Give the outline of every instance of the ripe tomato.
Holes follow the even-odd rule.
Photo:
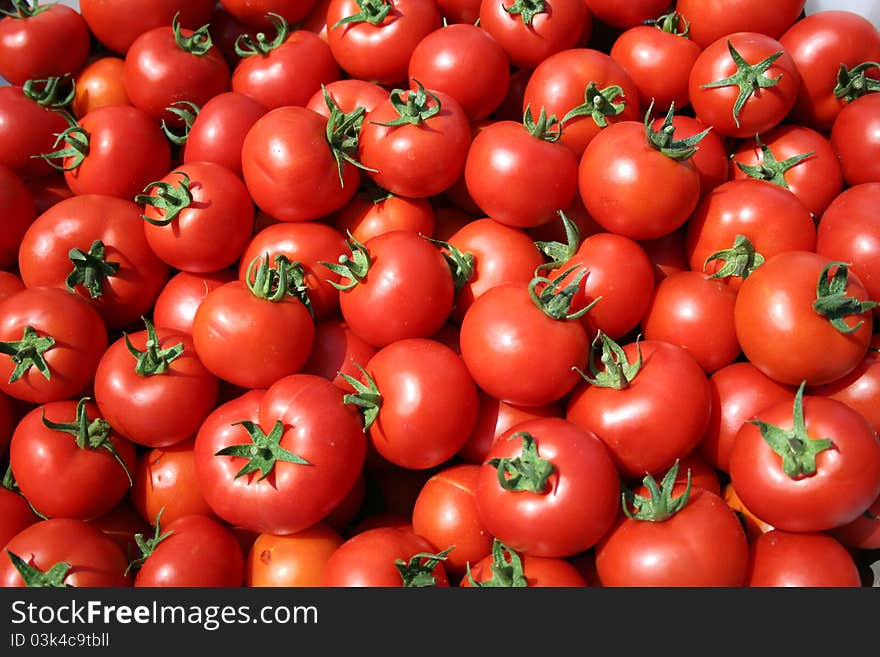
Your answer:
[[[196,311],[201,302],[210,291],[223,284],[236,279],[236,273],[228,268],[217,272],[197,274],[182,271],[175,274],[166,282],[156,299],[153,309],[153,321],[156,326],[192,335],[192,322]]]
[[[595,434],[561,418],[541,418],[517,424],[499,438],[489,452],[480,470],[476,485],[475,496],[479,517],[489,533],[516,551],[543,557],[568,557],[593,547],[610,528],[619,511],[619,477],[608,449]]]
[[[54,518],[37,522],[22,530],[6,543],[4,553],[0,558],[0,585],[7,587],[40,586],[45,587],[126,587],[131,585],[131,575],[127,572],[128,560],[121,547],[111,538],[97,528],[82,520],[70,518]],[[9,552],[20,559],[18,567]]]
[[[597,19],[607,25],[620,29],[625,30],[644,23],[658,16],[669,6],[669,2],[664,0],[631,0],[625,3],[621,3],[614,0],[584,0],[592,15]]]
[[[346,78],[338,80],[331,81],[320,90],[315,92],[305,106],[329,118],[332,106],[328,106],[326,95],[345,113],[350,113],[362,106],[368,114],[377,106],[390,97],[390,91],[375,83],[354,78]]]
[[[861,579],[858,569],[847,549],[831,536],[822,533],[802,532],[788,532],[775,529],[758,536],[750,545],[748,573],[744,584],[749,587],[861,587]]]
[[[672,124],[679,139],[686,139],[703,133],[698,146],[698,150],[691,156],[690,160],[696,168],[700,178],[700,193],[702,197],[727,180],[729,167],[728,140],[713,130],[705,132],[708,126],[696,118],[685,115],[678,115],[672,117]],[[657,118],[652,125],[656,130],[662,126],[663,119]]]
[[[3,229],[0,235],[0,269],[10,269],[17,263],[18,251],[23,237],[29,227],[37,216],[37,211],[29,188],[21,178],[8,167],[0,164],[0,206],[4,207]]]
[[[777,39],[793,24],[798,20],[805,4],[805,0],[782,0],[769,4],[761,0],[717,0],[708,3],[703,0],[678,0],[675,4],[676,10],[690,23],[690,37],[703,49],[718,39],[733,33],[749,29]]]
[[[5,480],[0,487],[0,544],[5,545],[17,534],[29,526],[41,520],[33,511],[24,496],[7,487]]]
[[[108,344],[106,326],[97,311],[81,298],[56,288],[38,287],[23,290],[8,297],[0,303],[0,390],[11,397],[36,404],[73,398],[89,386],[98,363]]]
[[[258,27],[266,27],[270,25],[269,13],[275,13],[284,17],[288,23],[294,24],[305,18],[316,4],[316,0],[220,0],[219,4],[228,12],[240,21]]]
[[[296,533],[281,536],[267,533],[260,534],[254,542],[246,558],[245,571],[245,585],[249,587],[320,587],[327,561],[343,542],[343,538],[335,529],[324,523],[317,524]]]
[[[351,384],[342,377],[343,373],[356,379],[361,375],[357,365],[367,363],[378,350],[354,333],[342,319],[330,318],[316,323],[314,344],[307,362],[302,372],[317,375],[332,381],[336,385],[347,393],[355,391]]]
[[[554,587],[585,587],[588,583],[578,569],[566,559],[542,557],[525,554],[519,555],[496,539],[493,543],[492,554],[488,555],[471,565],[458,586],[463,587],[531,587],[535,588]]]
[[[831,145],[839,161],[844,181],[850,187],[869,182],[880,182],[880,105],[880,96],[872,93],[848,103],[840,112],[832,125],[830,136]]]
[[[361,243],[375,236],[393,230],[407,230],[429,238],[433,233],[435,220],[433,207],[428,199],[420,198],[409,198],[377,191],[378,198],[371,198],[372,194],[358,194],[344,207],[332,215],[333,224],[341,234],[349,234]]]
[[[880,503],[880,496],[864,513],[851,522],[831,530],[830,534],[846,547],[862,550],[875,550],[880,548]]]
[[[743,526],[750,543],[762,534],[773,529],[771,525],[758,518],[749,510],[745,507],[739,498],[731,482],[728,481],[722,492],[722,496],[724,500],[728,505],[737,515],[740,521]]]
[[[41,105],[28,97],[20,86],[0,86],[0,165],[8,167],[19,176],[29,180],[48,176],[55,171],[47,160],[35,156],[52,151],[55,134],[62,133],[67,127],[67,123],[61,114]]]
[[[75,95],[71,105],[71,110],[76,118],[81,118],[97,107],[116,104],[130,104],[124,85],[124,59],[110,55],[96,59],[82,68],[75,79]]]

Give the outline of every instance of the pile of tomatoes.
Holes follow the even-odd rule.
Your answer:
[[[804,0],[150,0],[81,0],[81,12],[48,2],[13,0],[0,4],[0,161],[0,512],[0,582],[5,586],[866,586],[880,540],[880,96],[880,34],[866,17],[841,9],[804,14]]]

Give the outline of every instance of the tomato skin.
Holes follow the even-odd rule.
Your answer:
[[[676,272],[684,271],[690,269],[685,248],[685,242],[686,232],[689,222],[683,226],[664,236],[651,240],[642,240],[637,242],[647,254],[652,263],[655,280],[655,284]]]
[[[542,557],[525,554],[521,554],[520,558],[522,562],[523,574],[527,582],[528,587],[537,588],[560,587],[588,587],[587,581],[575,566],[565,559]],[[484,582],[490,580],[493,576],[492,567],[494,560],[491,554],[470,565],[470,575],[477,582]],[[459,586],[466,588],[472,586],[466,575],[460,581]]]
[[[792,25],[797,21],[805,4],[805,0],[785,0],[769,5],[761,0],[725,0],[707,3],[702,0],[676,0],[676,10],[690,23],[690,38],[702,48],[727,35],[746,29],[762,33],[777,39]]]
[[[165,447],[158,447],[144,452],[139,456],[130,497],[137,512],[146,522],[153,524],[160,511],[162,524],[167,524],[183,516],[199,514],[213,516],[213,512],[201,492],[195,474],[194,437]]]
[[[219,4],[228,12],[240,21],[258,27],[268,27],[270,23],[266,15],[269,12],[280,14],[291,24],[296,23],[305,18],[316,4],[315,0],[220,0]]]
[[[816,454],[816,472],[811,475],[800,475],[794,478],[783,472],[781,457],[771,449],[756,425],[749,423],[743,424],[736,436],[730,456],[730,476],[741,500],[757,517],[778,529],[796,532],[812,532],[825,531],[852,522],[872,504],[880,493],[880,442],[873,430],[863,417],[842,402],[830,398],[806,396],[803,400],[806,428],[810,439],[831,439],[834,446]],[[758,413],[757,419],[784,429],[792,428],[792,405],[785,401],[766,408]]]
[[[126,573],[128,560],[121,547],[111,538],[95,527],[82,520],[70,518],[53,518],[37,522],[22,530],[5,544],[5,548],[22,558],[25,562],[44,572],[59,562],[71,563],[71,569],[63,581],[65,585],[77,587],[126,587],[131,585],[132,577]],[[24,582],[5,552],[0,560],[0,587],[25,587]]]
[[[689,80],[689,98],[697,118],[723,136],[746,138],[768,131],[781,123],[794,105],[800,86],[800,75],[793,59],[781,42],[762,33],[751,31],[743,31],[724,36],[704,48],[691,69]],[[728,49],[728,44],[735,48],[747,63],[753,65],[777,53],[783,53],[762,73],[765,78],[778,79],[778,83],[749,96],[735,120],[733,111],[735,102],[740,91],[736,84],[704,89],[707,84],[727,78],[737,72],[737,67]]]
[[[339,532],[324,523],[319,523],[296,533],[282,536],[265,533],[259,534],[252,546],[246,558],[245,585],[249,587],[320,587],[325,565],[334,551],[344,542]]]
[[[745,533],[734,513],[718,495],[698,487],[692,487],[685,507],[666,520],[659,522],[641,521],[622,517],[596,546],[596,568],[601,585],[609,587],[741,587],[745,581],[749,549]],[[679,485],[674,493],[677,497],[684,492],[684,487]]]
[[[244,555],[237,539],[229,527],[215,519],[204,515],[179,516],[174,522],[160,524],[161,533],[169,533],[145,560],[135,576],[133,586],[138,587],[240,587],[244,580]]]
[[[762,534],[773,529],[771,525],[758,518],[743,504],[731,482],[729,480],[722,492],[723,499],[734,512],[736,512],[743,526],[750,543]]]
[[[369,113],[388,98],[391,92],[376,83],[354,78],[344,78],[327,83],[324,88],[331,98],[344,113],[349,113],[362,106]],[[329,118],[330,111],[322,90],[315,92],[306,104],[306,107],[324,116]]]
[[[195,274],[183,271],[175,273],[165,284],[156,299],[153,309],[153,321],[156,326],[192,335],[192,324],[195,313],[201,302],[210,291],[223,284],[236,279],[236,273],[228,268],[217,272]]]
[[[167,221],[167,212],[149,204],[145,205],[143,229],[147,242],[154,253],[168,265],[178,270],[200,273],[217,271],[235,264],[252,236],[254,223],[254,206],[244,182],[232,171],[221,165],[210,162],[189,162],[178,167],[159,181],[174,186],[180,186],[186,175],[192,200],[189,206],[183,209],[167,225],[154,225],[150,221]],[[153,187],[148,195],[155,200],[159,194],[159,188]]]
[[[759,536],[750,544],[749,567],[745,587],[861,587],[861,580],[857,566],[844,546],[827,534],[807,532],[790,532],[774,529]]]
[[[242,177],[241,149],[246,135],[255,122],[267,112],[267,108],[255,99],[235,91],[227,91],[214,96],[202,106],[190,130],[183,152],[183,163],[212,162],[225,167]]]
[[[626,3],[622,3],[611,0],[585,0],[588,9],[595,18],[607,25],[620,29],[628,29],[641,24],[658,16],[668,7],[669,2],[662,0],[633,0]]]
[[[108,344],[107,329],[100,315],[85,301],[60,289],[43,287],[24,289],[0,302],[0,341],[4,342],[21,340],[26,326],[33,326],[39,336],[51,336],[56,343],[43,354],[51,377],[47,379],[33,366],[17,382],[8,382],[15,367],[10,357],[0,355],[0,390],[15,399],[37,404],[72,398],[89,386],[98,363]]]
[[[0,164],[9,167],[18,175],[27,180],[49,176],[55,172],[46,160],[34,156],[52,152],[56,134],[64,131],[67,124],[62,115],[38,104],[27,97],[19,85],[0,86]]]
[[[674,483],[686,486],[690,475],[692,486],[698,486],[720,496],[722,494],[721,487],[721,481],[715,468],[698,453],[695,449],[679,460],[679,470]],[[665,472],[652,473],[657,481],[661,480]]]
[[[422,338],[399,339],[381,348],[364,366],[374,380],[383,399],[376,421],[366,430],[371,444],[389,462],[407,469],[425,469],[437,466],[453,457],[463,445],[475,424],[478,404],[477,389],[463,360],[450,348],[436,341]]]
[[[437,553],[440,548],[436,548],[429,541],[415,533],[411,527],[373,527],[356,534],[340,545],[326,563],[321,582],[321,587],[403,587],[403,580],[394,562],[399,559],[407,563],[417,553]],[[441,560],[431,573],[438,587],[449,587],[449,581],[445,566]]]
[[[125,327],[150,311],[156,298],[169,276],[169,267],[151,249],[139,224],[143,223],[139,208],[134,202],[102,194],[82,194],[61,201],[38,217],[25,234],[19,250],[19,269],[26,287],[49,286],[65,290],[68,275],[75,269],[69,255],[74,248],[88,254],[94,241],[99,240],[105,247],[104,261],[119,263],[116,272],[102,278],[99,296],[93,297],[91,291],[79,284],[73,286],[76,295],[84,299],[98,311],[109,329]]]
[[[0,269],[9,269],[17,263],[18,252],[22,238],[37,216],[37,211],[29,188],[21,178],[8,167],[0,164],[0,204],[4,209],[2,236],[0,234]]]
[[[480,466],[473,464],[461,464],[447,467],[431,476],[422,488],[416,499],[412,514],[412,526],[415,532],[435,545],[456,545],[454,549],[443,564],[449,575],[463,575],[468,564],[474,564],[490,554],[492,547],[492,537],[479,518],[475,498],[475,492]]]
[[[476,485],[475,496],[479,516],[489,533],[517,552],[544,557],[568,557],[594,546],[609,529],[617,516],[619,508],[619,477],[608,449],[593,433],[561,418],[542,418],[519,423],[500,436],[489,452],[480,470]],[[526,432],[534,438],[538,456],[551,462],[555,468],[542,492],[506,490],[500,486],[498,470],[488,462],[495,458],[514,458],[522,453],[523,441],[518,432]]]
[[[71,105],[71,110],[76,118],[80,118],[95,108],[107,105],[120,104],[130,104],[124,85],[124,60],[120,57],[106,56],[94,60],[83,67],[76,76],[75,96]]]
[[[863,514],[851,522],[831,530],[830,534],[846,547],[864,550],[872,550],[880,548],[880,523],[877,519],[880,514],[880,497],[877,498]]]
[[[707,376],[694,358],[681,347],[662,341],[646,340],[621,345],[629,363],[638,361],[637,345],[641,351],[643,362],[642,368],[626,388],[618,389],[594,386],[582,380],[567,400],[566,419],[598,435],[609,449],[622,476],[626,478],[637,478],[668,469],[677,458],[682,458],[696,447],[707,428],[711,406],[711,392]]]
[[[433,234],[435,220],[432,205],[428,199],[418,198],[414,199],[395,195],[389,195],[378,200],[373,200],[365,196],[356,195],[349,203],[333,215],[333,224],[341,234],[350,234],[357,240],[362,243],[374,236],[394,230],[406,230],[429,237]]]
[[[697,151],[690,159],[699,174],[700,182],[700,194],[702,198],[716,187],[728,180],[728,139],[711,130],[699,142]],[[709,127],[697,118],[684,115],[676,115],[671,118],[676,138],[683,139],[694,136],[705,130]],[[658,130],[662,127],[663,119],[657,118],[653,124],[653,129]]]
[[[41,519],[31,510],[25,497],[4,487],[0,487],[0,544],[5,545],[18,533]]]
[[[0,75],[14,85],[21,85],[30,79],[38,79],[67,74],[74,75],[86,64],[90,48],[89,29],[79,12],[68,6],[59,4],[41,7],[42,11],[34,15],[17,18],[5,15],[0,21]]]
[[[355,364],[366,364],[378,350],[355,334],[342,319],[330,318],[317,323],[315,327],[315,340],[308,360],[302,372],[317,375],[330,380],[346,393],[354,392],[354,387],[339,374],[343,373],[356,379],[360,377],[360,372]]]
[[[843,178],[847,186],[851,187],[868,182],[880,182],[880,128],[880,97],[873,94],[866,94],[843,107],[831,127],[830,139],[831,145],[839,161]]]
[[[73,196],[73,194],[67,185],[64,175],[60,171],[48,176],[33,179],[26,181],[37,210],[37,216],[38,216],[59,202]]]
[[[822,255],[804,251],[785,251],[769,259],[744,281],[737,295],[734,316],[737,337],[746,358],[768,376],[783,384],[797,385],[804,380],[809,386],[829,383],[851,372],[864,358],[870,341],[873,323],[870,310],[843,320],[850,328],[864,322],[856,331],[846,334],[840,332],[823,316],[814,310],[812,305],[817,296],[816,285],[823,268],[833,261]],[[869,296],[858,277],[850,269],[845,294],[865,302]]]

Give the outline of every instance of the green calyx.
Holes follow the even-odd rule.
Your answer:
[[[345,25],[365,22],[374,25],[379,25],[387,16],[393,7],[391,0],[355,0],[360,10],[358,13],[342,18],[329,28],[331,31],[341,26]]]
[[[361,365],[355,362],[355,366],[361,371],[366,383],[340,371],[338,374],[356,391],[343,396],[343,402],[357,407],[363,419],[363,430],[367,432],[377,418],[382,404],[382,396],[374,379]]]
[[[23,19],[33,17],[45,11],[56,3],[40,5],[38,0],[14,0],[10,0],[13,9],[11,10],[0,8],[0,14],[16,19]]]
[[[244,427],[251,439],[250,443],[234,445],[222,449],[216,452],[214,456],[234,456],[248,459],[248,461],[235,475],[236,479],[257,471],[262,474],[257,481],[262,481],[272,473],[276,463],[280,461],[300,465],[312,465],[308,461],[296,454],[280,446],[280,442],[284,432],[284,426],[281,420],[277,420],[268,435],[261,428],[253,422],[248,420],[242,420],[232,424]]]
[[[636,343],[637,359],[635,363],[630,363],[622,347],[603,332],[599,331],[592,344],[588,363],[592,376],[588,375],[578,368],[574,368],[584,380],[594,386],[620,390],[627,387],[633,381],[640,371],[643,363],[641,349],[637,338]],[[596,347],[601,343],[601,353],[600,360],[604,369],[599,369],[595,362]]]
[[[262,256],[257,256],[252,259],[247,268],[245,278],[246,285],[252,294],[261,299],[272,302],[279,302],[290,296],[297,298],[314,318],[313,310],[309,296],[309,288],[305,279],[306,274],[301,262],[292,262],[284,254],[277,254],[274,259],[274,267],[268,251]]]
[[[346,241],[351,251],[351,256],[344,254],[340,255],[336,263],[321,262],[320,264],[342,277],[348,278],[350,283],[342,284],[327,280],[331,285],[342,292],[349,291],[365,279],[371,265],[371,259],[370,254],[365,245],[360,242],[348,232]]]
[[[712,279],[722,279],[732,277],[739,277],[744,280],[760,266],[765,262],[764,256],[755,250],[753,243],[745,235],[739,234],[735,238],[733,246],[727,249],[720,250],[707,257],[703,264],[703,271],[709,263],[716,260],[724,260],[725,264],[708,278]]]
[[[394,89],[390,94],[390,100],[393,107],[398,114],[398,118],[388,122],[371,122],[377,125],[392,127],[407,125],[419,125],[440,112],[441,106],[439,98],[433,93],[426,90],[420,81],[413,79],[417,86],[417,90]],[[407,94],[406,100],[403,100],[403,94]]]
[[[503,10],[510,15],[519,15],[524,25],[528,26],[532,24],[535,16],[542,13],[546,13],[546,3],[542,0],[515,0],[510,6],[502,6]]]
[[[180,343],[165,349],[160,348],[160,341],[153,324],[148,318],[142,317],[146,327],[147,338],[144,351],[139,350],[132,345],[127,333],[124,335],[125,345],[136,361],[135,372],[141,376],[148,376],[165,374],[168,370],[169,364],[182,355],[184,350],[184,344]]]
[[[69,563],[60,561],[44,572],[34,566],[28,563],[18,555],[6,548],[6,553],[15,568],[28,588],[60,588],[69,587],[64,581],[73,566]]]
[[[128,467],[116,449],[112,440],[112,430],[108,422],[102,418],[89,419],[86,409],[86,404],[91,398],[83,397],[77,403],[74,421],[65,423],[52,422],[46,419],[44,410],[41,410],[41,417],[43,425],[48,429],[73,435],[77,446],[81,449],[94,450],[103,449],[110,453],[123,469],[129,482],[129,486],[133,485],[132,475]]]
[[[563,126],[573,118],[589,116],[601,128],[608,127],[607,117],[621,114],[627,105],[623,97],[623,88],[618,85],[613,85],[600,90],[594,81],[590,81],[585,89],[584,98],[584,103],[571,109],[560,121]],[[619,101],[615,102],[618,97]]]
[[[52,76],[47,78],[27,80],[22,87],[24,95],[41,106],[51,109],[59,109],[69,105],[75,96],[76,90],[75,82],[69,73],[61,76]]]
[[[582,317],[594,307],[601,299],[601,296],[583,308],[575,312],[570,312],[574,296],[578,292],[580,285],[587,273],[587,269],[576,264],[561,273],[554,280],[537,274],[531,280],[527,289],[534,304],[546,315],[555,320],[573,320]],[[579,268],[578,272],[570,283],[560,289],[563,280]],[[540,285],[544,286],[540,294],[536,288]]]
[[[880,80],[868,77],[865,72],[872,68],[880,68],[880,63],[874,62],[864,62],[850,69],[842,63],[838,72],[836,85],[833,90],[834,95],[845,102],[850,102],[868,93],[880,91]]]
[[[454,545],[436,554],[430,553],[418,553],[412,556],[407,563],[402,559],[395,560],[395,564],[401,577],[403,587],[426,587],[437,586],[436,578],[432,573],[441,562],[446,560],[450,552],[454,549]]]
[[[472,587],[489,588],[501,588],[528,587],[528,582],[525,576],[521,556],[495,537],[492,548],[493,562],[490,567],[493,574],[491,578],[482,582],[478,582],[472,578],[469,562],[466,566],[466,576],[469,583]]]
[[[554,269],[569,261],[576,253],[580,244],[580,233],[578,227],[561,209],[557,211],[563,223],[566,239],[565,243],[554,241],[536,241],[535,244],[539,251],[549,258],[549,262],[539,266],[534,273],[538,275],[541,271]]]
[[[78,124],[75,118],[67,110],[60,109],[56,110],[68,121],[68,128],[57,134],[52,148],[57,149],[47,153],[30,156],[36,158],[41,158],[58,171],[68,171],[78,168],[89,153],[90,134]],[[63,161],[70,158],[70,163],[65,165]],[[56,159],[62,160],[61,164],[52,161]],[[61,143],[66,144],[64,148],[58,148]]]
[[[43,354],[55,346],[55,339],[47,335],[41,337],[31,325],[24,327],[22,339],[17,341],[0,342],[0,354],[8,355],[15,365],[8,382],[13,384],[20,379],[31,367],[35,367],[47,380],[51,380],[51,372]]]
[[[622,509],[628,518],[639,521],[662,522],[668,519],[684,508],[690,497],[692,485],[692,473],[688,470],[686,487],[683,493],[677,497],[672,497],[679,468],[679,462],[677,458],[676,461],[663,478],[659,487],[653,476],[649,474],[644,477],[643,483],[648,489],[650,497],[644,497],[624,488],[622,494]]]
[[[234,43],[234,51],[242,58],[256,55],[265,56],[285,43],[290,33],[290,28],[285,18],[275,12],[267,12],[267,18],[275,28],[276,34],[271,43],[264,32],[257,33],[253,39],[246,33],[238,36]]]
[[[562,125],[554,115],[547,116],[545,109],[542,107],[537,120],[534,119],[530,106],[528,106],[524,112],[523,125],[527,132],[535,138],[552,143],[559,141],[562,135]]]
[[[782,74],[774,78],[767,77],[766,73],[772,64],[782,55],[783,51],[777,52],[753,65],[749,64],[728,40],[728,50],[737,68],[737,72],[730,76],[702,85],[703,89],[731,86],[736,86],[740,89],[732,110],[734,121],[738,128],[740,125],[739,116],[747,100],[759,89],[775,86],[781,78]]]
[[[455,293],[459,292],[462,288],[474,275],[475,259],[474,255],[468,252],[464,252],[448,242],[432,238],[422,235],[423,238],[443,249],[441,252],[450,268],[453,278]]]
[[[683,161],[689,159],[697,152],[699,142],[711,131],[711,126],[696,134],[683,139],[674,139],[675,128],[673,122],[675,104],[671,103],[663,122],[659,130],[653,129],[651,117],[654,104],[653,98],[644,117],[644,122],[647,143],[666,156],[678,161]]]
[[[783,175],[794,166],[814,155],[814,151],[795,155],[780,162],[776,158],[768,146],[761,141],[760,136],[755,135],[756,142],[762,153],[762,163],[755,165],[746,165],[736,160],[737,167],[749,177],[773,183],[788,190],[789,186]]]
[[[173,173],[181,177],[177,185],[162,181],[151,182],[144,188],[143,193],[134,197],[134,202],[140,204],[156,208],[164,213],[164,217],[160,219],[153,219],[144,214],[141,215],[144,220],[154,226],[165,226],[169,224],[186,208],[192,204],[193,198],[190,188],[190,178],[184,171],[174,171]],[[149,193],[154,189],[156,193]]]
[[[861,320],[854,326],[850,327],[845,321],[845,316],[860,315],[878,306],[877,302],[871,301],[861,301],[855,297],[846,296],[849,263],[835,262],[827,263],[820,274],[817,284],[817,297],[813,303],[814,311],[827,318],[836,329],[845,335],[860,330],[865,320]],[[837,267],[833,276],[829,279],[828,274],[831,267]]]
[[[515,492],[523,492],[527,491],[540,494],[546,491],[549,478],[555,471],[555,466],[551,461],[541,458],[538,454],[537,447],[534,437],[529,433],[522,430],[511,435],[508,440],[522,439],[522,449],[520,454],[514,457],[492,458],[486,464],[497,469],[497,473],[499,485],[505,490]]]
[[[185,144],[188,139],[191,129],[200,111],[200,107],[195,103],[185,100],[180,100],[171,104],[166,110],[180,119],[183,125],[183,133],[179,135],[172,131],[163,117],[160,127],[170,142],[177,146]]]
[[[128,563],[125,572],[126,576],[131,572],[139,569],[147,559],[155,550],[159,544],[173,534],[173,530],[161,534],[160,523],[160,518],[165,509],[164,505],[159,511],[156,516],[154,527],[154,534],[150,537],[145,537],[141,532],[134,535],[135,542],[138,548],[139,556]]]
[[[347,162],[362,170],[370,172],[376,172],[376,170],[365,166],[356,159],[360,133],[366,111],[365,107],[358,107],[350,113],[344,113],[322,83],[322,90],[325,103],[330,111],[325,130],[325,136],[337,165],[337,169],[340,185],[344,187],[344,167]]]
[[[76,248],[69,249],[69,258],[73,265],[73,269],[67,277],[65,282],[66,288],[72,294],[75,290],[75,286],[80,285],[88,291],[91,298],[96,299],[102,296],[104,279],[114,275],[119,271],[120,262],[105,260],[105,246],[102,241],[96,240],[91,244],[88,253]]]
[[[787,476],[794,480],[814,475],[817,471],[816,458],[818,454],[835,446],[833,441],[827,438],[821,439],[811,439],[806,430],[803,411],[803,397],[805,382],[801,382],[795,397],[793,411],[793,425],[791,429],[784,429],[759,420],[752,420],[748,422],[758,427],[763,438],[773,451],[782,458],[782,469]]]
[[[667,33],[685,38],[689,38],[689,33],[690,25],[686,18],[676,11],[662,15],[655,19],[648,20],[643,24],[655,27]]]
[[[191,35],[187,36],[183,36],[179,21],[179,10],[174,16],[172,20],[172,28],[175,42],[180,49],[190,54],[197,56],[203,56],[211,50],[213,44],[208,24],[204,25],[193,31]]]

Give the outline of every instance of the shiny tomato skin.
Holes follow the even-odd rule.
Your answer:
[[[520,558],[522,563],[523,573],[528,587],[537,588],[562,587],[588,587],[587,581],[577,568],[566,559],[542,557],[525,554],[521,554]],[[490,580],[493,576],[492,567],[494,560],[491,554],[478,561],[470,564],[470,576],[478,583]],[[466,574],[460,581],[459,586],[467,588],[472,586]]]
[[[121,547],[101,530],[80,519],[66,518],[53,518],[39,521],[22,530],[5,544],[5,550],[9,550],[40,571],[45,572],[61,561],[71,564],[70,572],[63,580],[64,585],[76,587],[129,587],[133,577],[126,572],[129,562]],[[26,585],[4,551],[0,564],[0,587],[22,587]]]
[[[595,18],[605,24],[623,30],[634,27],[659,16],[668,7],[669,3],[662,0],[633,0],[623,3],[612,0],[585,0],[588,8]]]
[[[316,5],[316,0],[220,0],[219,4],[229,13],[241,22],[258,27],[268,27],[271,23],[266,13],[272,12],[283,16],[289,24],[294,24],[305,18]]]
[[[329,82],[323,89],[316,91],[304,106],[322,115],[329,118],[330,110],[324,96],[325,90],[334,103],[345,113],[350,113],[361,107],[370,112],[377,106],[389,98],[389,90],[373,82],[354,78],[345,78]]]
[[[697,151],[690,159],[697,170],[700,180],[700,194],[702,198],[716,187],[728,180],[729,156],[729,140],[711,129],[699,142]],[[694,136],[710,127],[698,119],[684,114],[679,114],[672,117],[676,138],[683,139]],[[662,126],[663,118],[657,118],[652,125],[656,131]]]
[[[80,118],[86,115],[91,110],[102,106],[116,104],[130,104],[124,85],[124,60],[120,57],[106,56],[94,60],[82,68],[76,77],[75,96],[71,105],[71,109],[75,117]]]
[[[14,85],[0,86],[0,163],[10,168],[18,175],[26,179],[46,177],[56,172],[46,160],[35,156],[52,152],[56,134],[63,132],[68,126],[62,115],[38,104],[24,94],[22,87]]]
[[[515,551],[541,557],[568,557],[593,547],[610,528],[619,511],[619,477],[608,449],[594,433],[562,418],[540,418],[515,425],[501,436],[489,451],[479,473],[475,493],[479,517],[488,531]],[[534,438],[538,456],[552,463],[553,469],[542,492],[507,490],[500,485],[498,470],[490,461],[496,458],[514,458],[522,454],[524,438],[521,432],[525,432]]]
[[[314,343],[308,360],[302,371],[306,373],[321,376],[331,381],[346,393],[355,392],[353,386],[340,375],[345,374],[358,380],[361,374],[356,365],[365,365],[379,350],[355,334],[342,319],[330,318],[316,323]]]
[[[759,536],[750,544],[749,569],[744,585],[750,587],[810,587],[861,587],[861,580],[858,569],[847,549],[831,536],[823,533],[801,532],[790,532],[774,529]]]
[[[376,201],[365,196],[356,195],[347,205],[332,215],[332,224],[344,235],[350,234],[357,240],[362,243],[374,236],[395,230],[407,230],[430,238],[433,234],[435,220],[434,213],[430,200],[422,198],[411,198],[395,195],[389,195]]]
[[[37,216],[37,210],[30,190],[25,181],[9,168],[0,163],[0,203],[4,209],[3,230],[0,236],[0,269],[10,269],[17,264],[18,252],[21,242],[26,232]]]
[[[863,514],[851,522],[831,530],[830,534],[846,547],[861,550],[875,550],[880,548],[880,521],[878,517],[880,513],[880,497],[877,498]]]
[[[846,185],[851,187],[868,182],[880,182],[880,117],[880,96],[873,94],[867,94],[848,103],[839,113],[831,127],[830,142],[839,162]]]
[[[325,567],[330,557],[344,541],[340,533],[325,523],[321,522],[294,534],[278,535],[263,533],[257,536],[246,558],[245,585],[249,587],[320,587]]]
[[[202,515],[180,516],[172,522],[160,524],[160,532],[169,534],[149,555],[138,570],[133,583],[134,587],[240,587],[244,580],[244,555],[236,537],[228,526],[213,518]]]
[[[745,29],[757,31],[777,39],[793,24],[798,20],[805,4],[805,0],[784,0],[770,5],[760,0],[725,0],[707,3],[703,0],[676,0],[676,10],[688,21],[690,28],[689,36],[701,49],[720,38]]]
[[[168,279],[156,299],[153,309],[153,321],[156,326],[192,335],[192,322],[198,306],[208,293],[216,287],[236,279],[236,273],[229,268],[215,272],[195,274],[183,271],[176,273]]]

